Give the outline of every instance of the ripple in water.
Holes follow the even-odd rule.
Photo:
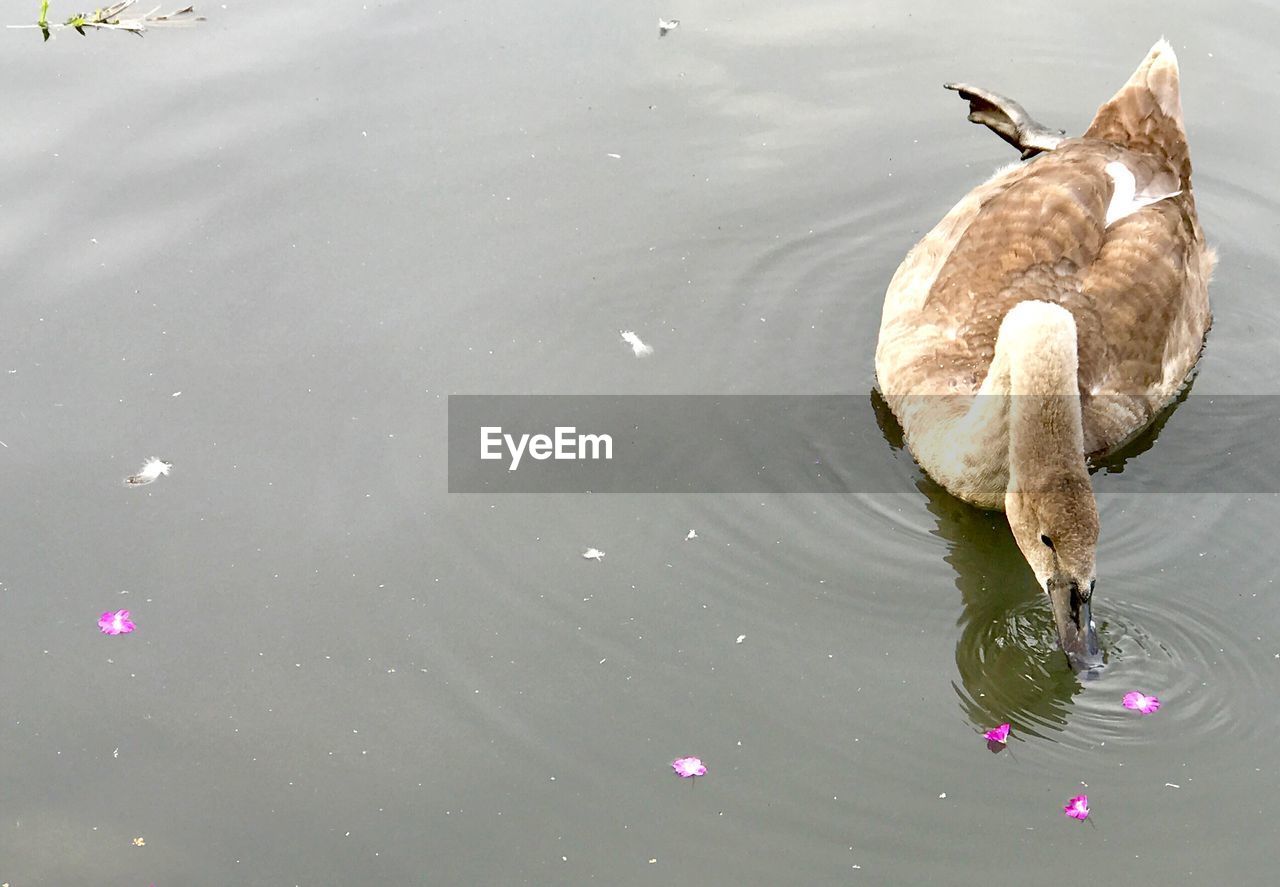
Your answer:
[[[1136,602],[1099,600],[1095,611],[1107,667],[1092,676],[1077,676],[1069,670],[1059,650],[1049,607],[1039,600],[1024,601],[991,618],[968,621],[955,652],[961,682],[954,685],[970,723],[984,729],[1008,720],[1017,735],[1043,737],[1068,748],[1087,748],[1102,743],[1137,741],[1127,722],[1138,716],[1120,707],[1123,694],[1134,689],[1159,696],[1163,705],[1156,717],[1175,720],[1179,739],[1250,737],[1259,721],[1251,714],[1264,700],[1259,673],[1232,633],[1209,613],[1182,602],[1170,601],[1157,608]]]
[[[1081,691],[1081,681],[1070,671],[1058,647],[1052,616],[1047,606],[1038,600],[1025,600],[999,613],[986,608],[981,614],[967,610],[955,653],[960,684],[952,684],[972,725],[986,729],[1006,721],[1013,724],[1015,734],[1045,737],[1066,729],[1074,695]]]
[[[1236,636],[1208,612],[1179,601],[1170,601],[1157,608],[1143,604],[1118,601],[1107,611],[1113,614],[1106,627],[1105,642],[1110,649],[1109,664],[1101,687],[1107,694],[1088,692],[1078,702],[1082,714],[1091,721],[1113,710],[1123,692],[1137,688],[1158,695],[1164,705],[1158,716],[1176,720],[1179,735],[1183,738],[1236,736],[1246,738],[1254,732],[1259,720],[1251,714],[1263,701],[1262,682],[1251,658]]]

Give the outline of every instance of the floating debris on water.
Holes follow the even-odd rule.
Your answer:
[[[173,465],[156,457],[151,457],[145,463],[139,472],[126,478],[124,482],[128,485],[144,485],[152,483],[160,476],[169,474]]]
[[[672,762],[672,766],[676,773],[682,778],[691,778],[703,776],[707,773],[707,769],[704,763],[697,757],[689,756],[676,759]]]
[[[746,634],[742,634],[736,637],[735,644],[739,644],[743,643],[746,638]]]
[[[636,357],[645,357],[651,355],[654,349],[650,346],[644,343],[634,331],[628,330],[621,330],[620,335],[623,341],[632,347],[633,352]]]
[[[1129,709],[1138,711],[1145,715],[1155,713],[1161,706],[1160,700],[1154,696],[1148,696],[1138,691],[1131,691],[1124,696],[1122,701],[1124,706]]]
[[[590,547],[581,555],[585,559],[592,559],[600,562],[606,554],[605,552],[594,547]]]
[[[137,847],[141,847],[145,846],[145,839],[140,836],[132,839],[132,844]]]
[[[133,6],[138,0],[123,0],[90,13],[78,13],[71,16],[63,23],[48,22],[48,0],[42,4],[39,21],[31,25],[8,25],[9,28],[25,28],[40,29],[46,42],[50,39],[51,31],[70,28],[83,35],[87,33],[85,29],[118,30],[141,35],[151,26],[162,25],[188,25],[206,20],[203,16],[196,15],[192,5],[169,13],[159,13],[159,6],[147,13],[129,18],[122,17],[121,13]]]
[[[1065,815],[1082,821],[1086,820],[1090,814],[1087,795],[1080,795],[1070,799],[1063,809]]]
[[[680,23],[679,19],[667,20],[660,17],[658,23],[659,36],[662,37],[671,31],[679,27]]]
[[[122,609],[114,612],[104,612],[97,622],[102,633],[113,636],[132,632],[137,627],[130,617],[130,611]]]
[[[699,538],[696,530],[692,529],[691,528],[685,538],[685,541],[690,541]]]
[[[993,729],[988,731],[984,735],[988,742],[1003,745],[1007,743],[1011,725],[1008,723],[1004,723]]]

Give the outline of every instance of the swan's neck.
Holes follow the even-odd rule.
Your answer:
[[[1042,302],[1023,302],[1011,310],[1000,327],[993,362],[982,387],[996,401],[1006,402],[1008,488],[1029,490],[1056,487],[1065,477],[1088,479],[1083,450],[1083,433],[1079,388],[1076,326],[1070,312],[1058,306]]]
[[[1068,478],[1087,482],[1077,374],[1076,329],[1071,313],[1055,304],[1031,301],[1014,306],[1002,323],[989,369],[977,395],[966,399],[943,395],[904,399],[900,405],[920,430],[912,444],[921,465],[950,491],[966,500],[985,508],[1004,509],[1009,489],[1052,489]]]

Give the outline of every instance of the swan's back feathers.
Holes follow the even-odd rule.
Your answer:
[[[943,411],[942,398],[920,400],[919,395],[975,395],[991,367],[1001,320],[1019,301],[1034,300],[1058,304],[1072,312],[1078,331],[1079,371],[1086,453],[1108,452],[1149,421],[1164,402],[1176,394],[1195,365],[1210,319],[1206,286],[1215,260],[1200,231],[1190,180],[1191,166],[1182,122],[1176,58],[1167,43],[1160,40],[1117,94],[1100,108],[1089,131],[1026,163],[1014,165],[972,191],[908,254],[888,288],[876,357],[877,378],[910,443],[914,432],[940,420],[929,411]]]
[[[1084,139],[1066,141],[1057,149],[984,185],[959,234],[936,261],[932,283],[921,299],[889,286],[882,340],[898,344],[881,358],[881,382],[890,390],[976,392],[993,357],[996,336],[1005,313],[1022,300],[1056,302],[1072,311],[1080,328],[1080,383],[1082,392],[1131,393],[1165,387],[1164,337],[1174,334],[1175,316],[1187,292],[1204,292],[1195,252],[1203,248],[1189,193],[1177,194],[1114,220],[1107,219],[1115,185],[1107,165],[1118,162],[1133,173],[1140,191],[1167,187],[1175,177],[1165,162],[1110,144]],[[1195,360],[1192,353],[1182,365],[1175,387]]]
[[[1176,54],[1167,41],[1162,39],[1155,44],[1130,78],[1111,99],[1100,107],[1084,137],[1100,139],[1124,146],[1131,150],[1167,161],[1178,174],[1180,188],[1189,187],[1191,168],[1181,107],[1179,70]]]

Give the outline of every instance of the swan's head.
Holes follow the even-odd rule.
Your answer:
[[[1091,610],[1091,600],[1095,585],[1095,558],[1099,527],[1096,503],[1087,475],[1065,474],[1050,484],[1019,492],[1009,492],[1006,497],[1006,511],[1016,542],[1050,601],[1060,643],[1072,666],[1079,670],[1096,669],[1103,663]]]

